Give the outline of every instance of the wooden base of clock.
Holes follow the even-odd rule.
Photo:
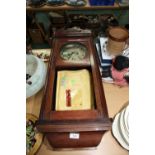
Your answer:
[[[99,144],[104,133],[105,132],[86,132],[70,133],[59,133],[55,132],[57,133],[52,133],[46,134],[48,140],[52,147],[57,148],[81,148],[85,147],[87,148],[91,147],[95,147]]]
[[[101,78],[98,65],[96,48],[93,43],[92,34],[89,30],[73,30],[60,30],[55,32],[54,35],[55,37],[53,41],[53,53],[50,59],[48,70],[48,74],[40,113],[39,119],[37,122],[37,128],[39,131],[44,133],[53,148],[74,148],[95,147],[99,144],[105,131],[109,130],[111,127],[111,122],[108,116],[107,107]],[[81,69],[87,69],[90,73],[91,78],[91,82],[94,98],[94,105],[92,109],[86,110],[71,110],[57,111],[55,108],[56,104],[56,100],[57,76],[58,71],[69,70],[79,70]],[[83,58],[79,57],[69,57],[71,55],[67,55],[68,61],[65,56],[63,59],[62,55],[63,47],[68,44],[73,44],[75,43],[79,43],[86,47],[87,50]],[[76,55],[81,54],[79,51],[83,48],[79,48],[80,50],[74,49],[72,54],[77,51]],[[67,53],[64,53],[66,57]]]

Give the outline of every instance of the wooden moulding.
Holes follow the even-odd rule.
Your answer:
[[[77,31],[67,30],[60,30],[54,33],[55,37],[53,41],[53,53],[50,59],[48,70],[48,75],[46,81],[45,89],[39,119],[37,123],[37,127],[39,131],[44,133],[53,148],[74,148],[93,147],[97,146],[100,142],[105,131],[111,129],[111,122],[108,116],[107,107],[101,78],[98,66],[96,49],[93,43],[92,34],[90,31],[81,31],[77,33]],[[57,76],[57,71],[66,69],[68,70],[87,69],[90,71],[91,75],[92,88],[94,93],[95,103],[95,108],[90,110],[84,110],[62,111],[55,111],[56,82]],[[79,42],[87,47],[88,51],[84,59],[80,61],[76,62],[69,62],[64,60],[60,58],[60,50],[62,46],[68,42]],[[79,136],[79,138],[75,139],[70,138],[70,133],[77,133]]]

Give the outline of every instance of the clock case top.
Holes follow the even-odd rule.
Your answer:
[[[48,73],[45,86],[41,109],[39,119],[37,122],[37,127],[39,131],[46,133],[60,133],[65,132],[63,133],[72,132],[86,132],[91,131],[89,132],[97,131],[102,132],[111,129],[111,120],[108,115],[106,102],[100,74],[98,65],[96,48],[95,47],[93,41],[92,33],[89,31],[69,31],[59,30],[54,33],[54,39],[52,44],[53,50],[48,67]],[[81,69],[87,69],[90,71],[92,80],[92,86],[94,94],[95,102],[95,108],[90,110],[84,110],[62,111],[55,111],[56,82],[57,76],[57,72],[61,70],[78,70]],[[78,42],[86,46],[88,50],[84,59],[78,62],[74,61],[67,61],[62,59],[60,55],[60,51],[63,45],[67,43],[71,43],[73,42]]]

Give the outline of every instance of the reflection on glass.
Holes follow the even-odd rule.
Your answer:
[[[84,59],[85,55],[86,57],[87,48],[83,44],[75,42],[71,42],[73,43],[68,43],[63,46],[60,52],[60,55],[62,59],[72,61],[78,61]]]

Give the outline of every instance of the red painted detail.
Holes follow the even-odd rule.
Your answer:
[[[71,90],[70,89],[66,89],[66,106],[70,107],[71,105]]]

